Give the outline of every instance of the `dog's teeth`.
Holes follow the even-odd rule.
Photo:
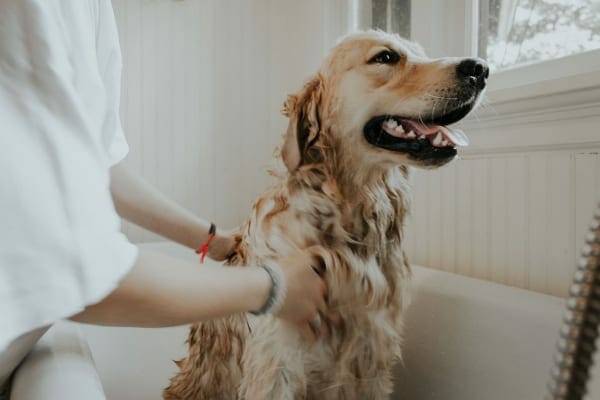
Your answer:
[[[442,146],[444,146],[444,147],[448,145],[448,142],[445,138],[442,142]]]
[[[440,146],[442,143],[442,135],[439,131],[433,142],[433,145],[436,146]]]
[[[393,119],[389,119],[384,122],[384,124],[385,126],[392,129],[396,128],[398,125],[398,123]]]
[[[407,137],[411,139],[417,138],[416,137],[416,133],[415,135],[414,130],[413,132],[412,130],[408,132]]]
[[[395,127],[395,131],[399,133],[403,133],[405,132],[403,126],[401,125],[397,125],[399,126]]]
[[[426,139],[426,135],[422,134],[419,136],[419,139]]]

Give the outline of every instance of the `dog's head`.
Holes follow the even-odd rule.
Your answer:
[[[291,118],[282,151],[282,157],[288,169],[294,170],[304,162],[310,162],[316,152],[311,157],[311,149],[318,143],[321,136],[327,136],[328,144],[344,157],[358,163],[353,167],[366,168],[373,166],[405,164],[431,168],[443,165],[456,157],[456,147],[468,145],[468,139],[461,130],[447,126],[466,116],[477,104],[490,72],[484,61],[476,58],[452,58],[430,59],[424,53],[421,47],[396,35],[378,31],[370,31],[349,35],[335,46],[315,77],[309,81],[299,93],[289,96],[284,107],[284,113]]]

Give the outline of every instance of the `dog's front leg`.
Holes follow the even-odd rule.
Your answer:
[[[306,379],[304,367],[304,345],[299,335],[295,330],[284,323],[269,316],[261,318],[253,330],[252,336],[248,340],[242,362],[244,373],[239,391],[239,400],[296,400],[306,398]]]

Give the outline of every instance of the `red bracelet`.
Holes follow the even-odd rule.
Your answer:
[[[194,252],[197,252],[195,253],[200,255],[200,263],[204,263],[205,258],[209,250],[209,246],[211,242],[215,236],[216,232],[216,225],[212,222],[209,229],[209,233],[208,238],[204,244]]]

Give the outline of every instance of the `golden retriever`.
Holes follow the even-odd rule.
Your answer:
[[[296,249],[310,247],[325,268],[324,278],[328,287],[328,308],[340,315],[341,324],[314,345],[308,345],[294,328],[271,316],[258,317],[251,331],[243,314],[193,325],[188,338],[189,355],[178,363],[180,370],[164,393],[164,399],[243,399],[247,400],[320,399],[387,399],[393,388],[391,368],[401,355],[402,314],[407,302],[407,287],[411,273],[403,248],[403,230],[410,203],[409,166],[432,168],[448,163],[456,156],[456,145],[467,145],[467,138],[460,130],[446,126],[461,119],[475,107],[488,77],[488,68],[482,60],[453,58],[429,59],[419,46],[395,35],[377,31],[350,34],[336,45],[315,76],[307,82],[299,93],[289,96],[283,108],[289,124],[281,149],[282,167],[275,186],[256,201],[251,214],[244,226],[233,264],[254,265]]]

